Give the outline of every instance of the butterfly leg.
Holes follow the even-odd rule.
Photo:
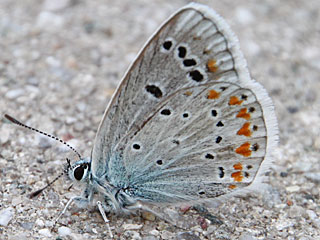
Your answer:
[[[73,202],[75,202],[78,207],[83,208],[89,204],[89,202],[88,198],[85,198],[81,196],[74,196],[76,197],[72,197],[68,202],[64,208],[58,216],[55,221],[53,227],[54,228],[61,216],[65,213],[68,208],[72,203]]]
[[[113,235],[109,224],[109,220],[108,220],[106,215],[105,212],[106,206],[105,206],[99,201],[97,201],[97,205],[100,213],[107,226],[109,233],[110,237],[113,238]]]
[[[90,192],[90,189],[86,188],[83,192],[81,196],[75,196],[73,197],[69,200],[64,208],[58,216],[55,221],[53,227],[54,228],[61,216],[65,213],[68,208],[73,202],[80,208],[84,208],[89,205],[90,201],[91,202],[93,191],[92,193],[92,189]]]

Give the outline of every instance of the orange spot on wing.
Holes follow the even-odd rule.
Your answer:
[[[209,61],[208,59],[207,66],[207,67],[209,71],[214,73],[215,72],[218,70],[218,67],[216,63],[217,63],[216,60],[212,59],[210,59]]]
[[[242,127],[240,127],[242,128],[238,130],[237,135],[243,135],[247,137],[250,137],[252,133],[250,129],[249,130],[250,122],[245,122],[247,123],[244,123]]]
[[[192,91],[186,91],[184,94],[184,95],[189,96],[193,95],[192,94]]]
[[[240,171],[236,172],[235,172],[231,174],[231,177],[235,180],[233,181],[240,182],[241,182],[243,178],[242,172]]]
[[[240,162],[238,163],[233,165],[233,168],[236,170],[242,170],[243,168],[242,164]]]
[[[251,156],[252,151],[250,150],[250,146],[251,146],[249,142],[247,142],[243,144],[235,150],[236,153],[245,156],[243,157],[247,157]]]
[[[248,112],[247,114],[247,108],[243,108],[238,112],[239,113],[235,116],[239,118],[243,118],[247,120],[248,120],[252,117],[251,116]]]
[[[234,184],[230,185],[229,184],[228,188],[233,189],[237,188],[236,187],[236,185],[232,185]]]
[[[220,97],[220,93],[212,89],[213,90],[209,90],[207,97],[209,99],[216,99]]]
[[[229,105],[240,105],[243,101],[244,100],[239,100],[239,98],[235,96],[231,96],[229,101]]]

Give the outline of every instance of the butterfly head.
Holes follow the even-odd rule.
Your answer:
[[[70,165],[67,167],[68,171],[68,175],[73,182],[76,182],[83,183],[87,181],[89,177],[91,168],[91,163],[89,159],[82,159],[71,165]]]

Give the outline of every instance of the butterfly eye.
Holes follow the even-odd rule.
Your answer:
[[[84,171],[87,166],[79,165],[81,166],[76,167],[74,170],[74,178],[79,181],[81,180],[84,174]]]

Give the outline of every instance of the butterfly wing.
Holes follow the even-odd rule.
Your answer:
[[[173,15],[155,34],[143,49],[126,74],[105,113],[97,134],[92,154],[92,172],[97,176],[106,175],[112,185],[126,188],[129,194],[137,199],[153,202],[175,202],[213,198],[250,185],[262,169],[262,164],[268,161],[270,149],[276,143],[276,132],[272,130],[276,125],[271,102],[266,93],[260,85],[251,80],[235,37],[225,22],[212,10],[200,4],[189,4]]]

